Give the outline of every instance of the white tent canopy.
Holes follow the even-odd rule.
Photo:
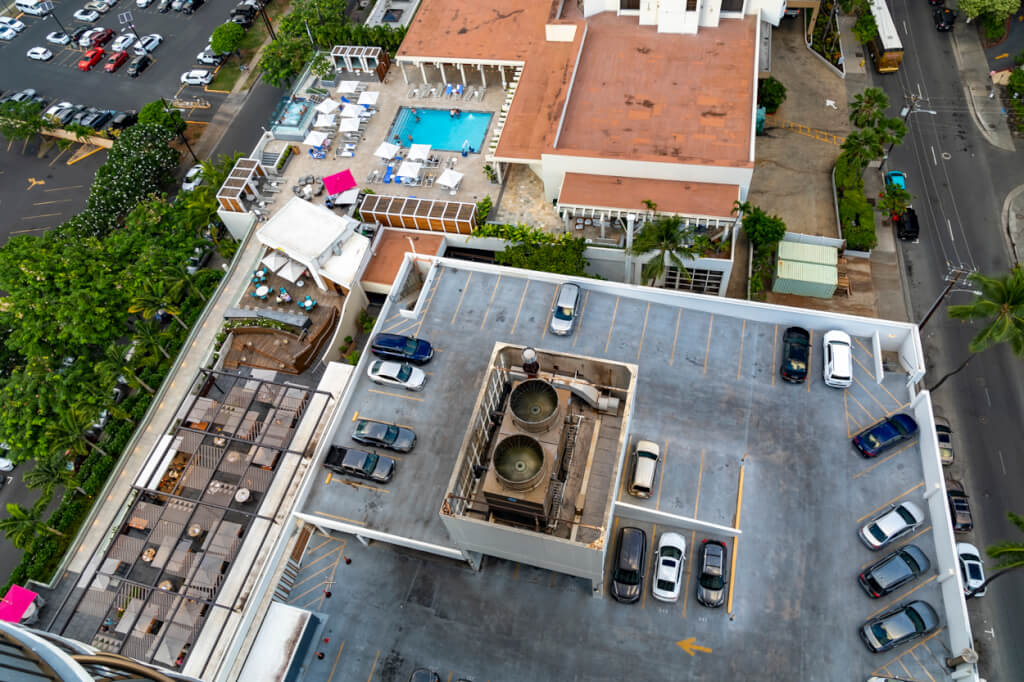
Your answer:
[[[332,200],[335,206],[341,206],[350,205],[356,202],[360,191],[359,187],[355,187],[340,194],[333,198]]]
[[[344,132],[353,132],[358,131],[359,127],[359,120],[355,118],[342,118],[341,122],[339,126],[339,131]]]
[[[314,124],[314,128],[320,128],[333,127],[336,123],[336,116],[323,114],[318,114]]]
[[[349,103],[344,105],[341,112],[343,117],[357,117],[364,113],[365,109],[358,105]]]
[[[297,261],[288,260],[287,264],[279,271],[275,274],[293,283],[297,281],[306,267]]]
[[[398,169],[397,176],[402,177],[415,178],[419,176],[422,168],[422,164],[410,161],[403,161]]]
[[[457,188],[463,177],[463,173],[449,169],[445,169],[437,180],[437,184],[452,189]]]
[[[325,99],[316,106],[315,109],[318,113],[329,114],[340,108],[340,103],[331,99]]]
[[[375,156],[386,159],[391,159],[397,154],[399,147],[393,143],[383,142],[374,153]]]
[[[411,144],[407,157],[410,160],[424,160],[428,159],[432,145],[424,144]]]
[[[355,93],[359,86],[359,81],[346,80],[348,81],[342,81],[337,88],[337,92],[345,94],[350,93]]]
[[[273,272],[275,272],[284,266],[288,262],[288,258],[280,252],[272,250],[270,251],[263,257],[261,262],[269,269]]]
[[[379,91],[365,91],[360,94],[357,104],[362,105],[373,106],[377,103],[379,95]]]
[[[327,133],[319,131],[311,131],[306,137],[303,142],[303,144],[314,146],[321,146],[328,136]]]

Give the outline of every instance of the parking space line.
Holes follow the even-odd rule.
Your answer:
[[[324,553],[314,559],[301,567],[301,570],[305,571],[321,560],[343,549],[345,544],[343,541],[339,546]],[[299,584],[302,583],[296,583],[293,588]],[[305,580],[301,581],[305,583]]]
[[[328,682],[332,681],[342,652],[345,646],[345,640],[342,640],[340,646],[330,673],[328,678]]]
[[[874,396],[872,392],[867,389],[854,375],[853,377],[854,382],[863,389],[876,404],[882,409],[883,413],[886,413],[890,410]]]
[[[944,669],[945,663],[945,656],[949,651],[942,642],[940,639],[939,641],[941,648],[940,655],[936,655],[930,647],[926,645],[923,647],[928,653],[939,669]]]
[[[854,340],[869,357],[873,359],[873,354],[858,338],[854,337]]]
[[[850,429],[849,424],[851,417],[849,413],[848,404],[847,393],[844,389],[843,394],[843,405],[845,417],[847,432],[847,438],[851,438],[852,434]]]
[[[581,310],[577,331],[574,338],[572,346],[575,348],[579,338],[580,339],[583,322],[584,317],[586,310],[589,297],[589,289],[585,294],[584,301]]]
[[[814,333],[812,329],[809,333],[808,360],[807,369],[807,377],[806,382],[807,386],[806,391],[810,393],[811,381],[813,373],[811,370],[813,366],[813,357],[814,341],[813,343]]]
[[[896,501],[908,495],[924,485],[924,481],[920,481],[919,483],[911,488],[887,501],[867,514],[857,519],[855,523],[860,523]]]
[[[778,327],[777,323],[774,328],[772,354],[771,358],[773,363],[776,356],[778,335]],[[771,373],[771,385],[774,386],[775,384],[775,374],[774,369]],[[771,366],[771,363],[768,365]],[[809,370],[808,375],[810,374]],[[808,371],[810,368],[808,367]],[[809,375],[807,378],[809,379]]]
[[[514,334],[525,298],[531,281],[527,278],[524,288],[514,321],[514,322],[510,331],[509,334]]]
[[[652,524],[651,541],[651,547],[647,555],[653,559],[647,562],[645,579],[643,583],[649,586],[654,563],[653,558],[656,545],[657,529],[657,524]],[[651,590],[647,589],[642,589],[641,608],[645,608],[647,593]]]
[[[933,575],[917,585],[912,589],[904,593],[901,593],[898,599],[891,600],[885,605],[879,608],[868,616],[867,619],[873,618],[883,611],[906,599],[910,595],[914,592],[937,578],[937,575]]]
[[[909,652],[914,659],[917,663],[922,669],[931,681],[932,682],[936,682],[935,679],[928,671],[918,658],[917,658],[912,649]]]
[[[688,585],[693,561],[693,557],[696,552],[695,546],[696,536],[696,530],[691,531],[690,546],[690,552],[688,557],[683,581],[685,585]],[[688,598],[690,591],[689,589],[683,589],[684,594],[683,607],[681,615],[684,620],[686,618],[688,602]]]
[[[84,187],[84,185],[75,185],[63,187],[46,189],[42,190],[44,193],[80,189]]]
[[[516,562],[515,564],[513,577],[513,581],[516,582],[518,578],[519,571],[521,566],[519,562]]]
[[[878,466],[905,451],[909,448],[917,443],[917,439],[898,449],[883,459],[877,461],[869,467],[853,476],[854,480],[868,473]]]
[[[703,365],[703,374],[706,374],[708,361],[710,350],[710,344],[712,332],[714,316],[715,315],[711,314],[709,324],[706,347],[705,357]]]
[[[674,357],[678,335],[679,328],[681,317],[682,308],[680,307],[677,314],[677,318],[670,359],[670,366],[674,366]]]
[[[620,299],[617,295],[616,299],[612,317],[611,322],[609,325],[608,333],[605,347],[604,348],[604,353],[607,354],[610,343],[610,341],[614,328],[615,321],[617,314],[617,310],[619,303]]]
[[[339,540],[326,535],[326,539],[315,547],[307,549],[306,553],[314,552],[330,542],[338,542]]]
[[[458,301],[456,308],[453,313],[452,317],[449,324],[453,326],[460,309],[474,273],[470,271],[466,280],[463,285],[461,294]]]
[[[391,491],[389,490],[368,485],[347,479],[343,479],[339,477],[336,481],[341,484],[359,488],[362,488],[376,492],[389,494]]]
[[[387,396],[416,401],[421,402],[426,400],[423,398],[414,396],[410,396],[383,391],[376,389],[368,388],[367,391]]]
[[[374,674],[375,668],[379,659],[380,650],[378,649],[370,672],[368,676],[367,681],[368,682],[372,679]]]
[[[629,460],[632,455],[631,454],[633,450],[632,445],[634,437],[630,435],[627,445],[626,458],[624,465],[624,473],[629,470],[630,466]],[[619,494],[617,499],[621,501],[627,485],[627,474],[621,477]]]
[[[694,507],[693,517],[697,519],[700,498],[703,470],[703,466],[705,459],[705,449],[702,447],[700,458],[698,476],[696,497]]]
[[[480,327],[481,331],[483,329],[487,319],[491,307],[495,298],[496,292],[501,280],[501,274],[497,278],[485,311]]]
[[[741,335],[738,356],[738,365],[736,378],[737,382],[740,379],[743,361],[743,352],[745,337],[745,330],[746,322],[745,318],[742,322],[741,331]]]
[[[611,533],[612,542],[616,542],[617,540],[618,517],[616,516],[613,521],[612,535]],[[607,570],[607,557],[606,560],[606,565],[603,567],[605,571],[603,590],[606,595],[608,591],[608,586],[609,574]],[[613,556],[610,552],[608,556]],[[614,561],[613,557],[612,561]]]
[[[905,665],[902,660],[902,655],[898,661],[897,661],[910,678],[911,674],[909,670]]]
[[[660,508],[660,500],[665,468],[667,464],[668,447],[668,443],[667,439],[664,443],[664,453],[662,459],[662,463],[658,486],[655,506],[656,510]]]
[[[647,307],[645,313],[641,336],[639,346],[637,352],[637,360],[641,359],[640,358],[643,346],[648,318],[650,306],[650,302],[648,302]]]
[[[555,287],[547,316],[542,333],[542,342],[546,336],[546,333],[550,325],[551,318],[553,314],[554,310],[555,301],[559,291],[559,287]]]
[[[317,510],[315,514],[326,517],[331,518],[365,527],[367,523],[348,518],[335,515],[321,511]]]
[[[293,603],[317,590],[321,590],[325,581],[321,581],[299,594],[293,597],[289,597],[290,601],[294,600]],[[333,563],[325,566],[321,573],[332,567],[336,567],[340,560],[340,553],[338,557]]]
[[[733,536],[733,549],[730,567],[729,586],[729,592],[727,600],[727,613],[732,614],[733,610],[732,606],[733,604],[735,571],[736,559],[738,552],[739,536]],[[745,465],[740,465],[739,478],[736,508],[734,524],[734,528],[739,529],[740,525],[742,504]]]
[[[876,422],[877,418],[868,410],[864,406],[856,397],[851,394],[849,397],[861,408],[868,417],[870,423]]]
[[[329,570],[332,564],[329,563],[324,565],[321,569],[298,582],[292,585],[292,591],[310,580]],[[323,558],[323,556],[328,556],[339,550],[333,550],[317,559]],[[306,594],[304,591],[302,595]]]

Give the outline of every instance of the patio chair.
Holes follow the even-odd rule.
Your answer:
[[[473,93],[473,98],[477,100],[482,100],[483,97],[486,91],[486,88],[479,88]]]
[[[426,97],[431,98],[436,97],[441,86],[435,85],[430,88]]]
[[[415,87],[411,88],[408,94],[408,98],[413,99],[415,99],[418,95],[418,87],[420,86],[413,86]]]
[[[429,187],[433,186],[434,182],[434,178],[433,174],[427,174],[424,181],[424,186]]]
[[[464,92],[464,88],[463,84],[459,83],[455,85],[454,93],[455,98],[461,98]]]

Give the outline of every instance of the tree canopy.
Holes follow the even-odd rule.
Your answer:
[[[184,132],[187,125],[178,109],[168,108],[163,100],[156,100],[143,106],[140,110],[138,116],[138,124],[147,125],[156,125],[168,130],[174,135],[178,135]],[[241,30],[241,26],[233,25]]]
[[[241,42],[245,36],[245,29],[238,24],[229,21],[215,28],[211,36],[210,43],[211,48],[214,53],[223,55],[233,53],[237,50]]]
[[[1018,0],[959,0],[958,7],[968,18],[975,19],[984,15],[993,15],[1002,19],[1007,17],[1016,11],[1020,4]]]

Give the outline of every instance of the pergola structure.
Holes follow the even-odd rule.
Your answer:
[[[523,68],[523,61],[486,60],[472,59],[452,59],[440,60],[435,57],[421,57],[397,56],[396,60],[406,84],[410,83],[409,75],[405,68],[407,64],[420,73],[423,83],[430,83],[436,80],[428,76],[427,67],[438,69],[441,83],[454,83],[460,81],[464,86],[469,85],[467,78],[467,69],[471,74],[474,69],[478,72],[482,86],[486,88],[488,83],[486,69],[495,69],[503,89],[507,90],[516,78],[517,71]]]
[[[379,47],[373,46],[340,45],[332,47],[330,56],[338,72],[364,73],[375,73],[380,81],[384,80],[385,75],[390,66],[390,60],[386,51]]]
[[[243,158],[238,160],[219,190],[216,196],[221,208],[227,211],[242,213],[247,212],[251,203],[260,197],[258,183],[267,179],[267,173],[256,159]]]
[[[370,194],[365,197],[359,209],[359,213],[364,221],[373,221],[386,226],[464,234],[471,234],[476,225],[476,206],[472,203]]]

